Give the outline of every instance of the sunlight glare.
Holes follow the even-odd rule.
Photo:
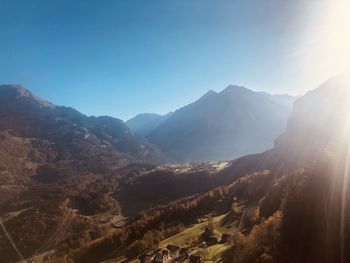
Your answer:
[[[300,68],[301,72],[310,83],[317,79],[323,78],[322,82],[329,78],[330,76],[338,74],[347,70],[350,66],[350,0],[326,0],[324,4],[321,4],[318,11],[320,15],[319,19],[314,21],[306,28],[305,35],[303,38],[302,57]],[[310,10],[310,13],[314,13],[316,10]]]

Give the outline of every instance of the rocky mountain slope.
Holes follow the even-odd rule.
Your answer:
[[[157,162],[160,155],[156,147],[153,146],[144,140],[132,134],[124,122],[118,119],[106,116],[94,117],[88,117],[77,111],[71,108],[58,106],[52,104],[31,94],[29,91],[20,86],[8,85],[2,85],[0,88],[0,128],[2,132],[7,132],[14,136],[22,138],[32,138],[46,140],[59,152],[55,160],[63,159],[82,159],[94,152],[96,156],[102,156],[97,153],[109,152],[115,155],[115,159],[125,160],[133,158],[144,161],[153,161]]]

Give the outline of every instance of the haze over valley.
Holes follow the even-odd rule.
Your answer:
[[[231,85],[219,93],[210,90],[198,100],[165,116],[158,116],[158,122],[154,120],[157,116],[152,115],[152,119],[147,115],[139,115],[127,122],[131,129],[135,128],[135,132],[147,130],[143,135],[152,143],[156,145],[170,158],[178,162],[222,160],[230,160],[248,154],[261,152],[272,148],[274,139],[283,132],[295,98],[288,95],[272,95],[262,92],[255,92],[243,87]],[[148,123],[153,123],[153,128],[149,129]],[[146,123],[142,127],[142,121]]]

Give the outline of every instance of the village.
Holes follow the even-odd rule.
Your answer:
[[[229,166],[230,162],[226,161],[213,161],[211,162],[191,162],[184,164],[164,164],[157,166],[156,170],[171,170],[177,173],[194,172],[206,171],[213,172],[217,172]]]
[[[215,237],[213,229],[209,226],[207,226],[204,231],[201,235],[198,240],[198,244],[194,247],[182,247],[174,245],[168,244],[166,247],[145,253],[138,257],[139,263],[159,263],[182,262],[199,263],[203,262],[201,255],[196,248],[205,249],[215,245],[228,243],[231,239],[231,236],[227,234],[222,234],[220,239]]]

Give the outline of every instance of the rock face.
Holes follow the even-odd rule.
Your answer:
[[[211,91],[204,95],[199,100],[176,111],[156,128],[147,137],[149,141],[159,146],[161,150],[175,160],[180,162],[193,161],[222,160],[227,160],[248,154],[260,152],[272,148],[274,139],[284,132],[287,119],[290,112],[292,97],[282,96],[275,96],[265,93],[252,91],[243,87],[235,86],[230,86],[219,93]]]
[[[332,78],[318,88],[309,92],[304,96],[300,98],[296,101],[291,115],[288,121],[287,130],[276,142],[276,147],[307,149],[310,151],[335,143],[339,140],[343,140],[346,133],[349,132],[350,114],[350,105],[349,101],[350,97],[349,74],[345,74],[338,76]]]

